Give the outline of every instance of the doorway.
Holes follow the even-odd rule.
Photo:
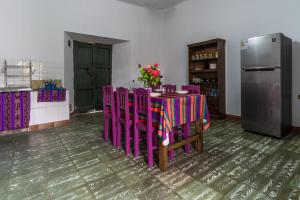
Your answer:
[[[86,43],[74,41],[74,47],[73,51],[74,59],[74,94],[75,112],[87,112],[91,110],[98,110],[102,109],[102,86],[107,85],[111,85],[112,75],[112,45],[107,45]]]

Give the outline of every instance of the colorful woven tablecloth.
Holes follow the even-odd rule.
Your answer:
[[[184,96],[174,95],[171,97],[159,97],[151,98],[152,108],[152,116],[153,126],[158,128],[157,133],[162,140],[164,146],[169,145],[169,134],[174,128],[184,124],[193,122],[203,119],[204,126],[204,130],[208,129],[210,125],[210,117],[207,104],[206,97],[205,95],[188,95]],[[129,100],[130,111],[132,114],[133,110],[133,99],[131,94]],[[139,116],[139,120],[146,120],[146,116]]]
[[[189,95],[187,96],[181,96],[170,98],[163,99],[163,107],[160,111],[160,120],[158,132],[159,137],[162,139],[164,147],[169,144],[169,134],[174,128],[184,124],[194,122],[203,118],[204,130],[208,129],[210,125],[210,117],[207,104],[206,97],[205,95]]]
[[[29,127],[30,115],[30,92],[24,91],[20,91],[22,92],[0,92],[0,131],[11,130],[25,128]]]
[[[52,90],[48,89],[41,89],[39,90],[38,91],[38,102],[61,102],[66,100],[66,89],[50,89]]]

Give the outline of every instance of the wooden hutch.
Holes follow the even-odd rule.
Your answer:
[[[189,63],[189,84],[197,85],[201,85],[201,93],[206,95],[210,114],[214,118],[223,118],[226,116],[225,89],[225,45],[226,41],[222,39],[217,38],[212,40],[202,42],[188,45]]]

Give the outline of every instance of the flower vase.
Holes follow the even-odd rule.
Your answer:
[[[151,94],[152,91],[152,88],[150,83],[147,81],[145,81],[143,87],[148,90],[149,90]]]

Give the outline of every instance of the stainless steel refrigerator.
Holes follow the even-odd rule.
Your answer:
[[[241,116],[242,128],[247,131],[259,133],[280,138],[289,133],[292,121],[292,102],[291,98],[292,88],[292,40],[280,33],[273,34],[247,39],[241,41]]]

